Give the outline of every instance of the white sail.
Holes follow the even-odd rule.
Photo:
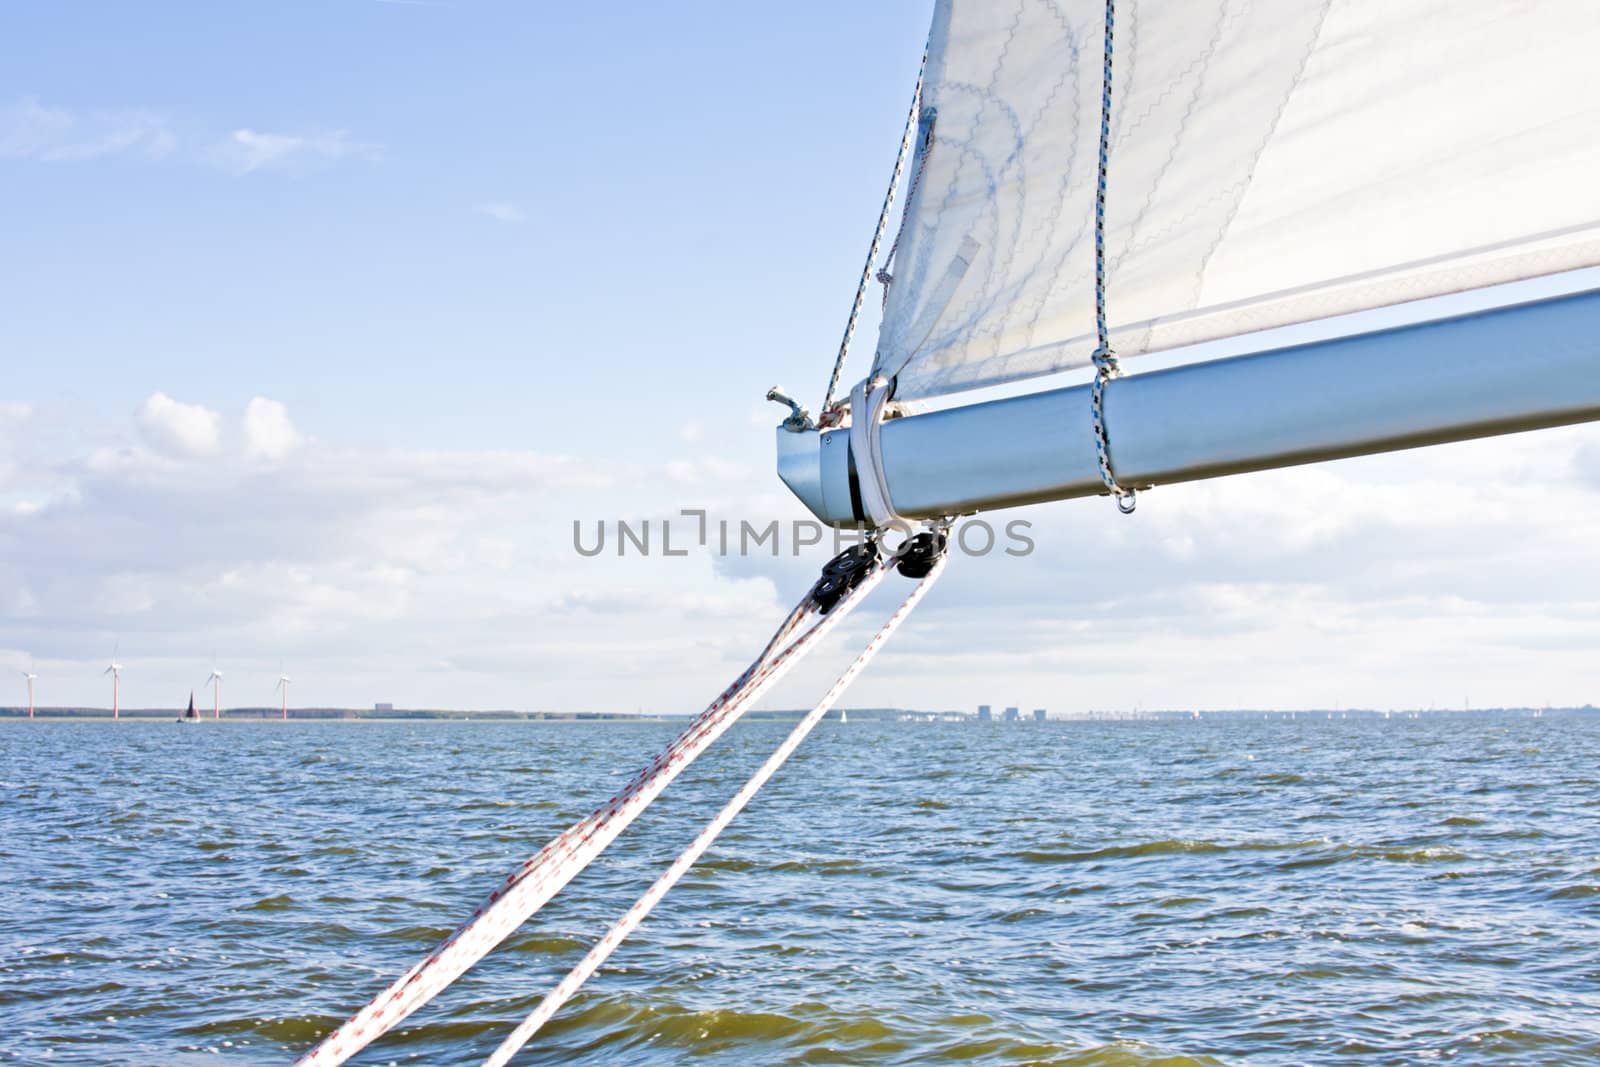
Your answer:
[[[1111,340],[1121,356],[1600,263],[1600,4],[1592,0],[1117,0],[1106,239]],[[898,243],[874,369],[896,377],[899,398],[923,397],[1085,365],[1095,345],[1093,223],[1102,74],[1104,0],[937,0],[922,101],[933,128]]]

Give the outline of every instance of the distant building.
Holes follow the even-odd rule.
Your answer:
[[[394,703],[380,702],[374,704],[374,712],[379,714],[386,713],[392,713],[394,710]]]
[[[1004,714],[1004,722],[1016,722],[1020,720],[1019,709],[1016,707],[1006,707]]]
[[[977,717],[979,722],[985,722],[992,721],[991,705],[979,705]]]
[[[1032,717],[1034,722],[1042,722],[1046,721],[1046,709],[1041,708],[1033,709]]]

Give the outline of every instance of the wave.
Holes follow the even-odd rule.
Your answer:
[[[1163,839],[1136,844],[1111,846],[1083,851],[1066,851],[1029,849],[1008,853],[1009,857],[1023,862],[1044,864],[1094,862],[1110,860],[1145,858],[1172,855],[1202,855],[1228,853],[1294,850],[1315,847],[1326,844],[1322,839],[1291,842],[1224,842],[1176,839]]]
[[[699,1056],[734,1047],[745,1051],[749,1062],[783,1064],[960,1061],[1049,1064],[1065,1067],[1220,1067],[1220,1060],[1190,1057],[1128,1040],[1098,1045],[1076,1045],[1015,1034],[1015,1024],[976,1014],[913,1021],[897,1011],[842,1010],[808,1001],[769,1012],[721,1008],[696,1010],[677,1003],[658,1001],[643,1006],[631,998],[613,997],[586,999],[579,1010],[553,1024],[543,1051],[550,1056],[591,1054],[597,1062],[626,1062],[619,1054],[632,1047],[673,1048]],[[906,1058],[913,1048],[919,1051],[914,1060]]]

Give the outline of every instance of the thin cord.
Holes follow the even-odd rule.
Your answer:
[[[875,265],[887,227],[897,189],[918,125],[922,87],[927,58],[925,52],[919,71],[911,105],[891,179],[884,200],[841,343],[825,394],[819,417],[825,417],[833,401],[868,289],[873,279]]]
[[[1120,511],[1130,515],[1137,506],[1137,490],[1122,487],[1114,475],[1104,411],[1104,395],[1107,384],[1121,375],[1120,363],[1110,343],[1106,304],[1105,216],[1112,108],[1115,0],[1106,0],[1104,27],[1104,52],[1094,229],[1095,273],[1095,303],[1097,347],[1092,356],[1096,374],[1091,390],[1091,408],[1099,472],[1104,485],[1114,498]]]

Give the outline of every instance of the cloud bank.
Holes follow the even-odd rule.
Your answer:
[[[762,464],[716,458],[740,452],[696,423],[681,448],[633,464],[539,452],[359,447],[304,430],[283,403],[261,395],[239,408],[156,392],[134,404],[124,426],[39,440],[27,432],[42,416],[23,400],[0,405],[0,666],[39,661],[44,702],[104,702],[95,666],[120,641],[131,703],[170,703],[205,676],[213,648],[230,679],[229,702],[267,704],[281,658],[305,704],[695,711],[747,660],[777,617],[811,582],[825,550],[721,559],[686,536],[687,557],[581,556],[572,547],[572,521],[658,520],[693,506],[734,521],[802,518]],[[960,708],[982,703],[1047,708],[1393,706],[1586,702],[1600,691],[1600,569],[1591,534],[1600,526],[1600,463],[1594,427],[1577,428],[1155,490],[1128,519],[1099,499],[992,515],[1030,520],[1037,550],[1028,557],[955,558],[943,583],[853,692],[851,703]],[[793,707],[822,689],[896,593],[896,579],[821,658],[802,667],[768,703]]]
[[[177,159],[208,165],[240,176],[269,169],[302,167],[373,155],[374,147],[356,140],[346,130],[268,131],[243,126],[222,134],[189,127],[180,132],[180,123],[168,115],[142,108],[75,109],[42,103],[37,97],[27,96],[0,106],[0,158],[50,163],[70,163],[116,158],[154,160]],[[510,205],[487,205],[516,212]]]

